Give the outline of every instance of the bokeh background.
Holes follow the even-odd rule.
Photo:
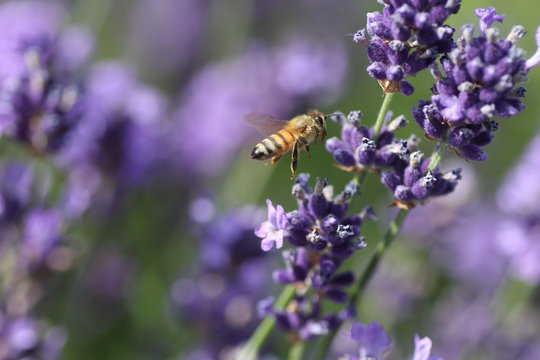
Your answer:
[[[252,231],[265,217],[265,198],[292,210],[296,200],[290,195],[289,162],[285,160],[270,168],[250,159],[249,153],[262,136],[245,124],[241,116],[249,112],[263,112],[287,119],[312,107],[325,112],[362,110],[365,124],[373,124],[383,98],[380,87],[365,71],[368,63],[364,48],[352,41],[352,34],[365,25],[366,12],[381,10],[377,1],[343,0],[123,0],[61,1],[43,0],[38,3],[23,1],[0,2],[0,32],[39,31],[41,27],[66,44],[66,58],[78,64],[71,77],[90,94],[88,111],[98,121],[112,121],[102,113],[117,115],[121,108],[129,127],[89,126],[78,134],[77,147],[92,135],[113,134],[89,145],[102,172],[98,175],[86,168],[65,172],[63,165],[84,163],[82,156],[34,156],[19,144],[3,137],[3,163],[14,159],[47,174],[54,189],[76,189],[67,206],[73,215],[64,227],[67,246],[71,249],[71,264],[30,281],[35,292],[21,291],[33,299],[24,310],[46,328],[40,358],[57,358],[42,349],[63,346],[62,359],[227,359],[233,346],[248,338],[257,322],[256,301],[281,291],[271,281],[271,272],[282,259],[278,252],[262,253]],[[457,193],[414,210],[402,235],[390,250],[360,307],[359,318],[362,322],[381,321],[397,345],[393,357],[405,359],[412,351],[414,333],[433,338],[435,352],[448,359],[540,359],[540,222],[531,223],[540,218],[540,191],[526,191],[532,182],[540,183],[540,165],[535,154],[540,154],[540,74],[533,70],[527,84],[526,111],[502,122],[494,142],[488,147],[489,161],[470,164],[447,152],[442,168],[462,167],[464,178]],[[450,24],[459,30],[462,24],[478,22],[473,9],[494,6],[507,18],[499,26],[503,35],[518,23],[530,32],[519,43],[529,56],[537,50],[534,33],[539,23],[534,0],[464,0],[461,11],[450,18]],[[368,249],[354,257],[347,267],[361,269],[389,219],[390,195],[376,176],[368,176],[355,210],[372,203],[380,219],[363,227]],[[352,176],[332,166],[332,157],[323,146],[314,146],[311,160],[302,152],[298,171],[326,178],[339,190]],[[423,138],[411,115],[412,107],[430,96],[431,75],[424,73],[411,80],[416,90],[412,96],[395,95],[391,108],[395,115],[403,114],[413,122],[399,133],[405,138],[412,132]],[[270,358],[283,358],[287,348],[286,338],[276,334],[264,350]],[[2,305],[9,310],[22,300],[4,286]],[[528,150],[529,158],[521,184],[512,174]],[[4,328],[0,348],[13,341],[11,334],[29,334]],[[531,211],[523,216],[519,195],[529,201]],[[4,284],[16,272],[12,267],[4,266]],[[328,136],[339,136],[339,126],[330,122]],[[352,346],[338,336],[337,352]],[[120,151],[118,133],[131,139]],[[434,145],[424,140],[422,147],[428,154]],[[28,5],[22,11],[15,3]]]

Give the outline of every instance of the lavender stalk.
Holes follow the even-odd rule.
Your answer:
[[[289,352],[288,359],[289,360],[301,360],[303,355],[305,346],[305,342],[301,341],[303,342],[294,343]]]
[[[394,93],[385,92],[383,96],[384,96],[383,102],[379,111],[374,128],[374,138],[377,138],[380,133],[387,115],[389,108],[391,102],[393,97]]]
[[[260,324],[254,332],[250,339],[246,343],[240,351],[237,358],[239,360],[251,360],[255,359],[258,352],[262,345],[263,345],[274,328],[276,324],[275,318],[271,317],[266,317]],[[284,309],[293,297],[296,291],[294,285],[289,285],[284,288],[275,304],[275,308]]]

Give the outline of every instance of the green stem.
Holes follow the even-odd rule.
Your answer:
[[[258,352],[260,348],[264,343],[274,328],[276,322],[274,317],[266,317],[259,325],[250,338],[240,351],[236,359],[239,360],[255,360]],[[292,285],[288,285],[283,290],[275,304],[276,309],[284,309],[293,297],[296,291],[295,287]]]
[[[292,345],[291,350],[290,348],[289,354],[287,359],[290,360],[301,360],[304,352],[305,344],[302,340]]]
[[[93,30],[95,34],[100,34],[109,16],[113,4],[113,0],[101,0],[87,1],[79,0],[72,11],[72,15],[70,21],[72,23],[83,23],[88,25]]]
[[[443,143],[438,143],[436,146],[434,151],[431,156],[431,160],[429,165],[428,167],[428,171],[434,170],[439,164],[441,161],[445,151],[446,151],[447,147],[447,145]]]
[[[381,130],[384,123],[384,121],[394,94],[392,93],[385,93],[384,96],[383,102],[379,111],[374,128],[374,138],[375,140],[378,136]]]
[[[356,287],[352,293],[349,302],[350,305],[357,304],[361,298],[366,289],[366,288],[374,274],[383,255],[389,246],[397,236],[407,216],[408,212],[407,210],[400,209],[393,220],[389,225],[388,229],[384,235],[382,240],[378,243],[370,260],[358,282]]]

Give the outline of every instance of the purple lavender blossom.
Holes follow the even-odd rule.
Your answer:
[[[389,336],[380,323],[375,322],[365,325],[359,322],[355,322],[351,328],[349,338],[358,343],[359,347],[358,354],[353,355],[349,354],[341,356],[338,360],[362,360],[367,359],[382,360],[394,345]],[[429,337],[420,338],[416,334],[414,338],[415,347],[415,351],[412,358],[414,360],[443,360],[439,356],[431,355],[432,341]]]
[[[338,326],[351,315],[347,309],[337,314],[323,314],[321,306],[324,299],[343,304],[348,300],[347,287],[354,283],[354,276],[352,272],[340,271],[341,263],[358,250],[365,247],[365,240],[360,235],[360,227],[363,221],[368,216],[369,210],[359,214],[347,215],[350,200],[358,192],[358,186],[353,183],[348,184],[343,192],[335,196],[332,188],[325,179],[317,179],[313,190],[309,184],[309,175],[301,173],[296,180],[292,193],[298,201],[298,210],[287,213],[276,211],[269,201],[269,219],[281,218],[279,226],[274,225],[277,221],[265,222],[263,227],[267,227],[274,231],[278,228],[280,241],[282,237],[295,247],[282,252],[286,267],[273,272],[274,282],[285,284],[296,284],[298,288],[293,303],[296,305],[283,310],[274,309],[271,303],[263,306],[265,315],[275,316],[280,327],[294,338],[306,341],[327,333]],[[261,232],[259,227],[257,235],[267,240],[269,232]]]
[[[225,351],[230,350],[248,338],[257,324],[257,300],[264,296],[267,290],[267,286],[264,280],[270,271],[271,264],[265,252],[261,251],[257,239],[253,233],[253,229],[262,219],[262,213],[251,206],[233,210],[209,220],[202,224],[200,239],[202,259],[200,268],[194,270],[192,276],[185,276],[177,280],[170,291],[173,309],[182,316],[183,323],[187,322],[202,333],[204,344],[198,345],[191,352],[190,358],[196,359],[207,358],[216,358]]]
[[[408,124],[407,120],[402,115],[391,121],[392,115],[391,111],[388,114],[381,132],[375,140],[374,135],[374,129],[361,124],[361,117],[362,113],[359,111],[353,111],[345,118],[342,114],[332,117],[338,124],[342,126],[341,139],[335,137],[331,138],[326,141],[326,149],[333,154],[334,159],[338,162],[340,168],[347,171],[356,172],[368,171],[375,172],[395,166],[405,158],[410,153],[417,150],[418,140],[413,136],[407,140],[400,140],[395,138],[394,132]]]
[[[533,56],[526,61],[525,66],[525,70],[528,71],[534,67],[540,65],[540,27],[538,27],[536,31],[535,38],[537,45],[537,49]]]
[[[493,7],[486,9],[478,9],[476,13],[480,19],[480,34],[475,37],[473,24],[464,26],[456,48],[449,55],[442,58],[441,63],[444,76],[436,66],[431,70],[437,81],[432,89],[433,95],[430,101],[420,101],[419,107],[413,109],[413,116],[429,138],[438,141],[445,141],[455,150],[458,155],[468,160],[483,161],[489,158],[482,148],[490,143],[499,125],[492,119],[499,117],[509,117],[517,115],[524,107],[521,99],[525,93],[525,89],[517,84],[527,80],[527,69],[522,50],[517,47],[516,42],[526,33],[521,26],[515,26],[505,40],[499,37],[499,30],[490,26],[496,21],[502,21],[504,17],[496,14]]]
[[[424,159],[423,152],[416,151],[409,155],[407,167],[396,166],[393,171],[385,171],[381,173],[381,182],[393,192],[396,206],[406,209],[410,209],[420,202],[424,202],[433,197],[446,195],[454,191],[458,182],[461,178],[461,169],[455,169],[442,174],[437,168],[427,171],[431,159]]]
[[[264,222],[256,228],[255,233],[256,236],[263,239],[261,242],[261,247],[263,251],[268,251],[270,250],[275,246],[277,250],[283,246],[284,231],[289,224],[284,210],[282,206],[278,204],[277,208],[273,206],[271,200],[267,200],[268,210],[268,220]]]
[[[409,96],[414,90],[411,84],[404,79],[409,76],[414,76],[420,71],[425,69],[441,55],[450,52],[455,45],[452,39],[454,29],[444,23],[451,14],[456,14],[460,7],[460,1],[433,0],[420,2],[407,0],[398,2],[394,1],[383,0],[384,7],[383,12],[367,13],[367,30],[371,37],[367,50],[369,59],[371,63],[367,69],[369,75],[378,80],[385,92],[401,92]],[[366,43],[362,33],[356,33],[360,35],[356,42]]]
[[[398,129],[407,125],[407,121],[402,115],[392,120],[392,112],[388,113],[380,133],[375,140],[374,128],[369,128],[360,124],[361,112],[353,111],[346,118],[341,114],[334,116],[334,120],[342,126],[341,140],[334,137],[327,140],[326,147],[338,163],[339,168],[356,173],[366,171],[381,173],[381,180],[393,193],[396,200],[395,205],[407,209],[411,209],[418,203],[434,196],[441,196],[452,192],[461,178],[461,173],[459,169],[442,174],[436,169],[428,172],[429,159],[424,159],[424,154],[418,151],[419,139],[413,135],[407,140],[396,139],[394,133]]]
[[[431,355],[432,341],[431,339],[427,337],[421,338],[417,335],[415,335],[414,339],[415,347],[415,351],[412,360],[442,360],[441,356]]]
[[[176,149],[175,161],[182,163],[184,173],[199,175],[216,175],[228,166],[239,147],[245,144],[247,139],[252,137],[255,142],[254,131],[241,120],[246,113],[257,112],[287,117],[315,99],[321,103],[332,101],[339,92],[345,79],[346,67],[345,52],[339,42],[315,42],[304,39],[294,39],[272,50],[260,45],[252,45],[239,57],[220,63],[209,65],[201,70],[187,86],[176,114],[176,122],[170,136],[171,148]]]

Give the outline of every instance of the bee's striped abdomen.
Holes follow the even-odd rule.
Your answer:
[[[290,150],[293,146],[295,141],[295,137],[289,130],[283,129],[276,133],[263,140],[258,144],[254,148],[251,154],[251,158],[257,160],[266,160],[271,158],[282,154]]]

